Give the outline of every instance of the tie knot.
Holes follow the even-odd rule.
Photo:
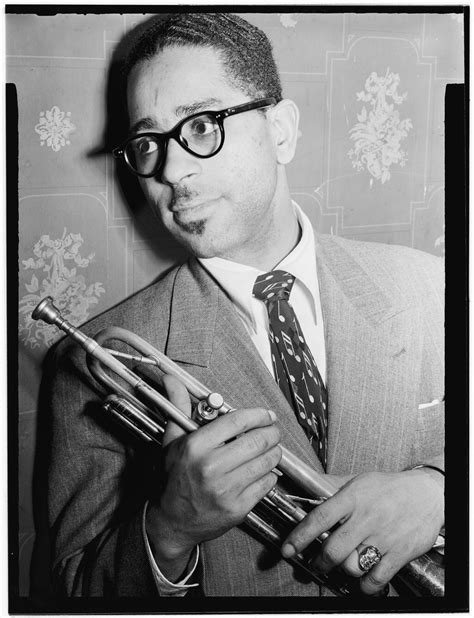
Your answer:
[[[284,299],[288,300],[295,278],[292,274],[285,271],[275,270],[258,276],[253,287],[253,295],[258,299],[265,302],[273,300]]]

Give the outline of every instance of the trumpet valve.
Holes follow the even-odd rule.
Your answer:
[[[218,415],[220,410],[224,404],[223,396],[218,393],[210,393],[205,400],[200,400],[195,409],[193,417],[196,422],[201,425],[205,424],[215,419]]]
[[[219,411],[224,404],[224,401],[222,395],[214,392],[215,393],[210,393],[205,400],[208,407],[213,410]]]

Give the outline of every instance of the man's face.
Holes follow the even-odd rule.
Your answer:
[[[255,252],[262,250],[271,237],[278,180],[275,143],[270,121],[260,112],[253,110],[227,118],[224,122],[225,139],[222,151],[209,159],[200,159],[185,151],[174,139],[169,140],[165,163],[156,177],[140,179],[141,186],[152,208],[172,235],[199,257],[222,257],[250,263]],[[139,126],[138,131],[167,132],[180,120],[198,111],[218,110],[248,102],[251,98],[228,83],[217,52],[208,48],[194,47],[172,47],[164,50],[150,60],[141,62],[133,70],[128,81],[128,104],[131,128]]]

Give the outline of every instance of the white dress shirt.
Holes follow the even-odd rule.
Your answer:
[[[317,274],[314,233],[311,223],[300,207],[293,202],[295,213],[301,229],[301,236],[297,245],[273,270],[286,270],[296,277],[289,299],[302,329],[306,342],[312,353],[323,381],[326,385],[326,360],[323,323]],[[256,278],[265,272],[252,267],[220,258],[198,259],[202,265],[214,278],[227,294],[234,305],[253,342],[273,377],[269,336],[268,314],[264,303],[253,297],[252,291]],[[161,596],[184,596],[191,586],[198,584],[186,584],[198,564],[199,547],[191,561],[192,566],[181,581],[174,584],[168,581],[160,571],[153,557],[146,534],[144,518],[143,525],[145,543],[157,586]]]

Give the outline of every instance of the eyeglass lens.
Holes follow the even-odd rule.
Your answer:
[[[222,136],[218,121],[211,115],[203,114],[192,118],[182,124],[179,128],[178,140],[185,149],[198,156],[210,156],[220,148]],[[125,150],[125,154],[130,166],[140,174],[152,174],[160,167],[165,151],[165,139],[154,136],[143,135],[129,142]]]

